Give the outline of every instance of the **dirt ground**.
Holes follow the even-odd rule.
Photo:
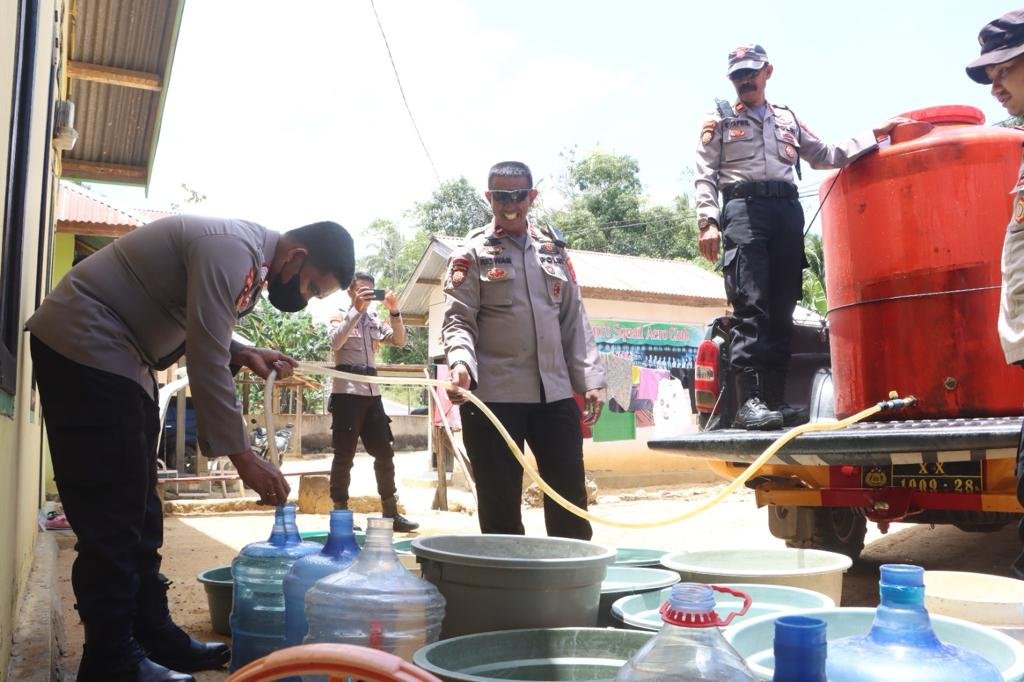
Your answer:
[[[876,606],[878,567],[884,563],[914,563],[929,569],[956,570],[1008,575],[1008,567],[1019,548],[1015,527],[988,534],[965,533],[954,528],[894,524],[887,535],[881,535],[871,523],[865,551],[844,578],[843,606]],[[205,569],[227,565],[244,545],[268,537],[273,519],[271,510],[169,516],[165,519],[164,572],[173,582],[170,593],[172,613],[179,624],[198,639],[225,639],[211,631],[205,592],[195,577]],[[594,541],[616,547],[651,547],[674,551],[695,548],[768,548],[785,546],[768,532],[766,510],[756,508],[753,493],[743,488],[708,513],[673,526],[634,530],[594,524]],[[397,459],[400,494],[408,516],[421,523],[420,535],[478,533],[476,516],[470,513],[429,511],[433,491],[424,484],[426,453],[400,453]],[[714,494],[722,486],[715,484],[657,490],[601,491],[592,512],[610,519],[658,519],[672,516]],[[58,577],[69,644],[64,660],[65,670],[76,671],[81,649],[82,630],[74,608],[69,576],[74,555],[71,531],[57,531],[61,534]],[[352,494],[374,494],[371,458],[359,456],[353,474]],[[544,535],[542,509],[524,509],[524,522],[529,535]],[[286,462],[285,473],[324,469],[330,465],[327,459]],[[302,531],[327,530],[327,515],[299,515],[298,524]],[[198,673],[198,681],[225,680],[226,671]],[[452,490],[450,497],[472,508],[472,497]],[[291,478],[293,497],[298,493],[298,476]],[[356,523],[365,527],[365,515],[356,514]]]

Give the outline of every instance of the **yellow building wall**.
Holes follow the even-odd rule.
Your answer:
[[[0,526],[0,576],[0,671],[6,671],[10,656],[13,627],[31,565],[37,527],[37,514],[42,498],[42,429],[39,416],[38,398],[34,390],[27,335],[21,335],[15,356],[18,362],[15,395],[0,391],[0,499],[4,500],[5,520]],[[63,27],[55,27],[54,16],[65,17],[61,0],[42,0],[38,6],[39,20],[35,59],[31,128],[28,141],[30,151],[23,231],[19,325],[23,324],[38,304],[37,296],[48,289],[46,265],[52,228],[52,198],[56,180],[53,170],[54,158],[48,138],[47,119],[52,107],[49,90],[53,64],[61,58],[56,52],[57,37],[67,34]],[[10,121],[14,76],[14,48],[17,32],[17,2],[2,2],[0,6],[0,121]],[[9,127],[0,131],[0,168],[8,169],[8,150],[12,133]],[[0,207],[19,197],[7,197],[5,183],[0,185]]]
[[[50,288],[54,288],[57,284],[71,268],[74,259],[75,243],[75,235],[66,233],[54,234],[52,268]]]

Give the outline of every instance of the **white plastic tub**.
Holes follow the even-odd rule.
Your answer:
[[[930,613],[932,625],[937,636],[942,642],[961,647],[984,657],[999,669],[1005,682],[1024,682],[1024,645],[997,631],[963,620]],[[774,669],[773,643],[775,622],[779,614],[769,614],[751,619],[724,631],[725,638],[746,660],[751,670],[762,680],[771,680]],[[875,608],[846,608],[816,609],[794,611],[785,615],[799,615],[825,620],[827,627],[827,637],[830,642],[843,637],[866,634],[872,625],[875,614]]]
[[[702,550],[686,551],[667,555],[661,559],[662,565],[679,573],[683,582],[698,582],[714,584],[727,583],[750,583],[784,585],[812,590],[826,595],[836,603],[841,602],[843,573],[852,566],[852,560],[845,555],[821,550],[782,548],[776,549],[742,550]]]
[[[721,586],[749,594],[753,601],[747,613],[741,616],[735,616],[728,628],[736,627],[740,623],[764,614],[783,615],[788,612],[804,609],[834,607],[834,601],[820,592],[781,585],[734,583]],[[612,605],[612,613],[616,621],[632,628],[653,631],[660,630],[663,622],[659,609],[668,598],[671,588],[619,598]],[[715,612],[724,620],[730,613],[740,611],[743,601],[738,597],[725,593],[715,592]]]
[[[1024,581],[1006,577],[977,573],[949,571],[926,571],[924,576],[925,588],[925,605],[930,613],[954,617],[995,628],[1019,641],[1024,641]]]

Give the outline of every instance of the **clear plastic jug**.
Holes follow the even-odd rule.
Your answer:
[[[1003,677],[995,666],[977,654],[939,641],[934,632],[924,602],[923,568],[917,566],[891,564],[881,566],[880,591],[881,598],[871,630],[866,635],[842,638],[829,644],[827,672],[829,682],[865,682],[897,680],[901,682],[964,682],[999,682]]]
[[[664,624],[658,634],[644,645],[617,673],[616,682],[662,681],[669,680],[684,682],[753,682],[757,680],[742,658],[722,636],[719,627],[728,625],[735,616],[745,614],[752,602],[749,595],[726,588],[695,583],[680,583],[673,586],[668,600],[660,609]],[[745,601],[742,609],[723,620],[714,612],[715,601],[714,590],[742,597]]]
[[[246,545],[232,563],[233,599],[230,623],[232,634],[232,653],[230,670],[234,671],[250,662],[284,646],[285,605],[284,601],[283,580],[294,563],[301,557],[318,552],[323,548],[318,543],[302,541],[296,525],[296,509],[293,504],[276,507],[274,525],[269,540]]]
[[[321,552],[302,557],[294,563],[284,580],[283,586],[285,598],[285,644],[289,646],[301,644],[307,632],[307,623],[305,615],[305,595],[309,588],[319,579],[348,567],[356,558],[360,551],[353,530],[353,513],[348,510],[335,510],[330,512],[330,526],[327,540]]]
[[[416,650],[438,639],[444,614],[445,600],[434,585],[411,574],[401,563],[392,545],[393,520],[386,518],[370,518],[364,545],[359,556],[347,569],[319,580],[306,593],[307,643],[325,642],[354,644],[373,648],[397,655],[410,662]]]
[[[774,667],[773,682],[826,682],[827,624],[822,620],[805,616],[794,615],[780,617],[775,622],[774,655]]]

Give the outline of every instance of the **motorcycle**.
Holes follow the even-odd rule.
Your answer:
[[[254,426],[250,435],[251,443],[251,447],[254,454],[263,459],[268,459],[270,450],[268,437],[266,428],[258,424],[256,419],[252,419],[251,422]],[[274,442],[278,453],[278,460],[276,464],[280,465],[283,458],[283,454],[289,449],[293,431],[289,430],[295,425],[292,423],[287,423],[284,428],[276,429]]]

